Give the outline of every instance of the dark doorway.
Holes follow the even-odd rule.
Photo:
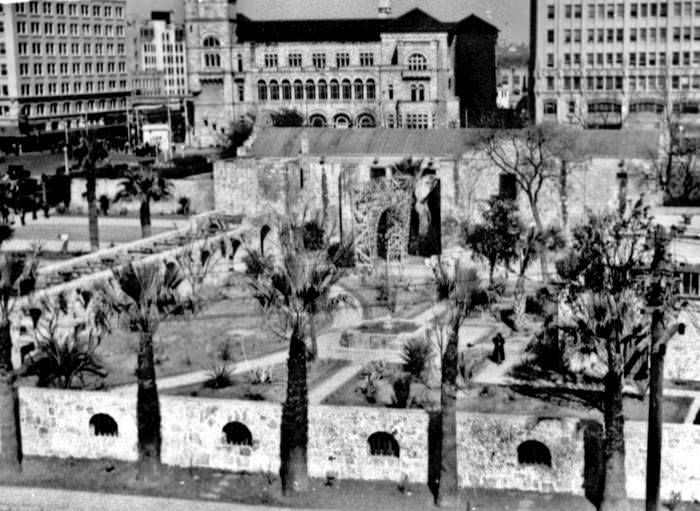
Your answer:
[[[387,255],[389,233],[393,225],[393,216],[391,210],[387,209],[380,215],[378,223],[376,237],[377,235],[377,257],[381,259],[386,259]]]

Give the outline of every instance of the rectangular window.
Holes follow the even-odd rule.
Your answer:
[[[349,67],[350,63],[350,57],[349,53],[343,52],[341,53],[337,53],[336,56],[336,67],[340,68]]]
[[[565,12],[564,17],[567,19],[571,19],[572,15],[572,5],[570,4],[566,4],[564,8]]]
[[[372,53],[362,52],[364,53],[360,53],[360,66],[365,67],[370,67],[374,66],[374,54]]]
[[[555,6],[551,4],[550,3],[547,7],[547,18],[550,19],[554,19],[555,17]]]
[[[568,29],[565,29],[564,32],[564,43],[566,44],[570,44],[572,41],[572,30]]]
[[[550,30],[547,30],[547,43],[554,43],[555,41],[555,35],[554,30]]]
[[[264,57],[264,67],[267,68],[273,68],[278,67],[278,55],[276,54],[265,54]]]
[[[301,53],[290,53],[288,56],[288,67],[296,67],[294,68],[302,67],[302,57]]]
[[[580,4],[575,4],[573,7],[574,10],[573,15],[574,19],[581,19],[582,15],[582,5]]]

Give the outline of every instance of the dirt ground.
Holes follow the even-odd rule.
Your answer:
[[[209,388],[205,385],[199,384],[163,390],[163,394],[169,394],[224,399],[239,399],[262,400],[281,403],[286,399],[287,370],[286,364],[277,364],[271,368],[271,383],[252,383],[247,372],[237,374],[232,377],[231,386],[219,389]],[[350,364],[348,361],[325,359],[308,364],[307,380],[310,391],[316,385],[329,377],[334,373]]]
[[[423,511],[434,507],[433,498],[426,485],[408,485],[404,487],[392,482],[365,482],[349,480],[336,481],[333,486],[327,486],[323,480],[311,479],[311,491],[304,494],[286,497],[281,496],[279,478],[276,474],[229,473],[224,471],[193,468],[166,467],[161,480],[147,487],[134,482],[135,466],[129,463],[107,460],[85,460],[45,458],[27,458],[23,464],[23,475],[18,479],[6,482],[19,485],[128,494],[136,494],[189,499],[196,499],[259,505],[273,505],[301,509],[334,509],[340,511]],[[468,502],[473,511],[523,511],[527,510],[550,511],[593,511],[593,506],[583,498],[559,494],[543,494],[510,490],[464,489],[462,493],[459,511],[467,509]],[[685,503],[675,507],[676,511],[700,511],[700,505]],[[633,511],[644,510],[642,502],[633,502]]]

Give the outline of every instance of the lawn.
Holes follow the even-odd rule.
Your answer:
[[[458,396],[457,410],[467,412],[562,417],[592,418],[602,420],[601,413],[594,409],[588,402],[599,396],[565,393],[548,388],[466,384]],[[324,404],[347,406],[361,406],[384,407],[383,403],[370,403],[360,389],[366,378],[361,373],[339,388],[324,400]],[[668,423],[682,423],[687,415],[693,398],[680,396],[665,396],[663,406],[664,421]],[[422,384],[413,382],[411,388],[411,395],[419,396],[421,407],[428,409],[434,409],[439,406],[440,392],[438,385],[433,385],[429,388]],[[635,421],[646,421],[648,417],[648,398],[642,400],[626,395],[624,402],[625,419]],[[395,374],[401,367],[397,364],[387,364],[387,372]]]
[[[211,500],[253,505],[280,506],[299,509],[334,509],[340,511],[422,511],[433,508],[433,498],[426,485],[416,484],[399,487],[398,483],[342,480],[329,487],[322,480],[310,479],[310,492],[286,497],[281,495],[279,477],[275,474],[230,473],[226,471],[194,468],[165,467],[161,480],[147,488],[134,482],[136,470],[133,464],[119,461],[42,458],[24,458],[22,475],[9,482],[17,485],[126,494],[148,495],[184,499]],[[535,508],[540,511],[593,511],[593,506],[582,497],[559,494],[546,494],[508,490],[462,489],[460,511],[465,510],[468,502],[479,511],[516,511]],[[700,505],[684,503],[676,507],[676,511],[700,511]],[[632,502],[632,511],[643,511],[643,502]]]
[[[230,385],[223,388],[211,388],[208,383],[180,387],[164,390],[163,394],[170,394],[225,399],[239,399],[262,400],[281,403],[286,399],[287,369],[286,364],[277,364],[270,368],[270,379],[268,383],[255,382],[248,372],[232,375],[230,379]],[[308,365],[307,380],[309,389],[313,389],[317,384],[325,380],[339,370],[349,365],[349,361],[322,359]]]
[[[164,321],[160,326],[155,337],[155,356],[157,377],[170,376],[209,368],[215,364],[220,365],[224,362],[237,362],[286,349],[286,343],[275,337],[264,328],[263,319],[256,302],[250,298],[246,290],[229,289],[225,298],[217,301],[208,306],[198,315],[190,319],[176,318]],[[126,331],[117,324],[112,332],[104,339],[96,351],[109,375],[104,380],[86,378],[87,388],[108,388],[118,385],[134,383],[138,340],[138,334]],[[30,379],[22,384],[32,384]]]

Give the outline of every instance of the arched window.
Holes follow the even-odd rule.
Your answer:
[[[312,127],[326,127],[327,123],[326,119],[323,115],[319,114],[314,114],[310,116],[309,123]]]
[[[517,446],[518,462],[520,464],[525,464],[544,465],[551,468],[551,454],[549,448],[541,442],[534,440],[528,440]]]
[[[221,46],[219,41],[216,37],[212,36],[209,36],[204,39],[203,44],[204,48],[217,48]]]
[[[264,256],[265,250],[264,252],[265,244],[265,240],[268,234],[270,233],[271,229],[268,225],[265,225],[261,228],[260,233],[260,254]]]
[[[301,100],[305,99],[304,98],[304,88],[303,83],[299,80],[295,80],[293,85],[294,91],[294,99]]]
[[[287,80],[283,80],[281,84],[282,92],[282,99],[285,100],[291,100],[292,98],[292,92],[291,83]]]
[[[549,115],[556,115],[557,113],[557,105],[556,101],[548,101],[543,104],[544,114]]]
[[[364,95],[364,85],[362,81],[363,80],[357,79],[354,82],[354,99],[361,100],[363,99]]]
[[[351,127],[351,121],[349,117],[347,115],[343,114],[337,114],[333,119],[335,128],[347,128]]]
[[[368,79],[366,83],[366,98],[369,100],[374,100],[376,97],[376,88],[375,83],[373,79]]]
[[[399,445],[395,438],[392,434],[385,432],[376,432],[369,436],[368,440],[370,455],[375,456],[385,456],[400,457],[400,450]]]
[[[118,436],[118,426],[115,420],[110,415],[99,413],[91,417],[89,424],[93,435],[98,436]]]
[[[257,85],[258,89],[258,99],[261,101],[266,101],[267,99],[267,85],[265,81],[264,80],[260,80]]]
[[[423,84],[419,84],[418,87],[418,101],[425,101],[425,85]]]
[[[376,127],[376,123],[374,117],[369,114],[362,114],[357,118],[356,126],[362,128],[372,128]]]
[[[224,442],[229,445],[248,446],[252,446],[252,435],[249,429],[243,424],[239,422],[229,422],[222,428]]]
[[[335,100],[340,99],[340,91],[339,84],[337,80],[331,80],[330,83],[330,99]]]
[[[409,56],[407,61],[408,65],[408,69],[414,71],[422,71],[427,70],[427,60],[425,56],[418,53],[414,53]]]
[[[279,86],[277,81],[273,80],[272,80],[269,85],[269,92],[270,100],[274,101],[279,100]]]
[[[316,92],[315,83],[311,80],[307,80],[305,84],[306,94],[307,101],[308,100],[315,100]]]
[[[352,97],[352,88],[350,80],[346,79],[344,79],[341,86],[342,88],[342,99],[347,100],[351,99]]]
[[[319,100],[326,100],[328,97],[328,88],[327,84],[325,80],[320,80],[318,83],[318,96]]]
[[[395,118],[393,114],[387,114],[386,119],[387,127],[390,128],[395,128],[396,126],[395,122]]]
[[[411,95],[411,101],[415,102],[416,101],[418,100],[417,93],[417,86],[416,84],[412,84],[410,87]]]

